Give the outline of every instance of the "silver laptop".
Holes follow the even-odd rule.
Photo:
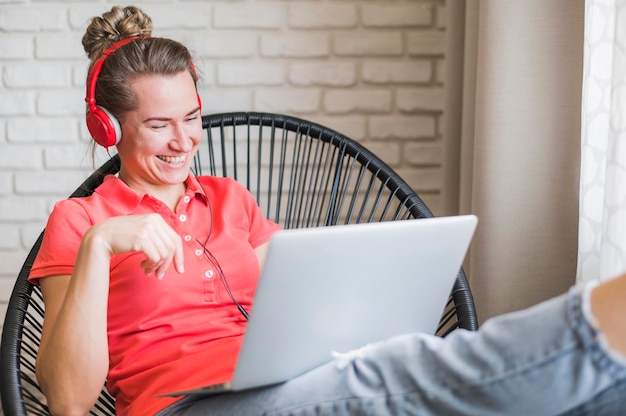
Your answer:
[[[172,396],[195,394],[213,394],[226,391],[236,391],[284,382],[333,359],[333,352],[343,353],[392,336],[413,332],[435,333],[477,223],[477,218],[471,215],[287,230],[277,233],[270,241],[267,258],[261,274],[247,328],[232,380],[226,383],[166,394]]]

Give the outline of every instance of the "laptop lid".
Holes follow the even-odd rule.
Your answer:
[[[286,381],[331,360],[333,352],[346,352],[389,337],[411,332],[435,333],[476,226],[477,218],[472,215],[459,216],[288,230],[277,233],[270,241],[267,258],[262,271],[231,387],[238,390]]]

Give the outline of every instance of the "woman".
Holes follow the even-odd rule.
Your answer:
[[[209,379],[222,380],[231,373],[246,319],[237,310],[219,280],[223,274],[235,299],[245,308],[249,309],[264,244],[278,227],[262,217],[252,197],[232,180],[206,177],[197,179],[189,175],[189,168],[203,133],[193,65],[188,50],[175,41],[150,37],[151,19],[136,8],[115,8],[101,18],[94,19],[82,41],[93,63],[87,90],[97,81],[93,97],[88,91],[89,121],[101,106],[117,116],[123,135],[117,146],[121,162],[119,177],[108,177],[91,198],[59,202],[51,216],[45,244],[30,277],[39,282],[44,295],[46,311],[37,371],[51,408],[65,414],[66,406],[77,406],[82,414],[93,404],[107,377],[109,390],[116,396],[119,412],[142,414],[153,413],[176,399],[155,398],[173,385],[187,388]],[[192,374],[199,362],[215,361],[207,373]],[[104,51],[119,39],[134,39],[117,50]],[[97,76],[91,79],[103,53],[109,55]]]
[[[625,315],[626,276],[598,287],[575,288],[568,294],[525,311],[488,321],[478,333],[459,331],[444,339],[414,333],[381,342],[280,385],[241,393],[200,399],[159,398],[159,394],[228,380],[233,370],[268,239],[280,228],[263,217],[248,191],[230,179],[190,176],[189,168],[201,137],[200,104],[191,56],[184,46],[171,40],[151,37],[151,19],[136,7],[114,8],[91,21],[82,42],[92,63],[87,83],[87,124],[95,140],[106,147],[116,145],[122,163],[118,178],[110,175],[90,198],[58,202],[50,217],[40,252],[29,279],[42,287],[46,309],[42,337],[37,363],[37,376],[53,414],[85,414],[94,403],[105,381],[120,415],[173,414],[455,414],[597,414],[599,408],[610,413],[625,405],[626,335],[618,317]]]

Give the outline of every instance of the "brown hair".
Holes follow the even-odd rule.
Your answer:
[[[111,10],[93,18],[82,39],[82,45],[91,62],[89,68],[90,72],[95,61],[102,56],[103,52],[116,42],[129,37],[143,36],[123,46],[107,57],[96,82],[95,97],[97,105],[102,106],[121,121],[128,111],[136,109],[138,104],[130,84],[134,78],[144,75],[173,75],[187,70],[197,82],[190,52],[184,45],[171,39],[150,37],[152,30],[152,19],[137,7],[132,6],[124,7],[114,6]]]

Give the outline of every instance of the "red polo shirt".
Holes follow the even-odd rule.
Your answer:
[[[246,321],[231,300],[220,278],[220,268],[235,299],[249,312],[260,271],[254,249],[267,241],[281,227],[264,218],[254,199],[245,188],[232,179],[225,178],[189,176],[186,182],[187,190],[173,212],[165,204],[149,195],[136,193],[115,176],[107,176],[91,197],[64,200],[57,203],[49,218],[41,248],[28,279],[34,283],[47,276],[71,274],[83,234],[93,225],[109,217],[158,212],[183,239],[185,274],[180,276],[171,266],[162,280],[145,275],[140,265],[144,257],[140,252],[117,255],[111,259],[108,310],[109,371],[106,388],[116,397],[117,415],[152,414],[174,402],[177,398],[157,398],[158,394],[228,380],[232,374],[245,327]],[[203,245],[210,234],[206,247],[216,260],[217,264],[206,255]]]

